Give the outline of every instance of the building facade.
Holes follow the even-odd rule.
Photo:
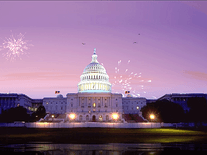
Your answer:
[[[37,110],[37,108],[41,105],[42,105],[43,100],[41,99],[32,99],[29,97],[23,94],[9,93],[5,94],[0,94],[0,112],[1,114],[2,110],[7,110],[11,108],[15,108],[16,107],[21,106],[27,109],[27,111],[29,114]]]
[[[55,98],[43,98],[43,106],[45,106],[47,113],[56,114],[67,114],[65,118],[69,121],[84,122],[90,121],[103,122],[110,122],[112,121],[123,122],[122,115],[125,114],[141,114],[140,110],[146,103],[146,99],[144,98],[133,97],[129,95],[126,97],[122,97],[122,94],[111,93],[111,89],[112,85],[109,81],[109,77],[104,67],[100,65],[97,59],[96,48],[92,56],[92,61],[85,68],[80,78],[80,82],[78,84],[78,93],[68,93],[65,98],[59,95]]]
[[[189,98],[196,97],[202,97],[206,98],[207,101],[207,94],[197,93],[181,94],[177,93],[173,93],[171,94],[166,94],[158,99],[158,100],[162,100],[166,99],[167,100],[178,104],[181,105],[185,112],[189,111],[189,107],[187,106],[187,102]]]
[[[44,106],[47,113],[56,114],[65,114],[67,111],[66,112],[67,108],[67,98],[65,98],[60,94],[56,96],[58,97],[56,98],[43,98],[43,106]]]
[[[146,105],[146,98],[138,97],[136,97],[136,98],[129,95],[127,97],[123,98],[122,99],[122,105],[123,113],[126,114],[139,114],[140,116],[142,115],[141,110],[142,107]]]

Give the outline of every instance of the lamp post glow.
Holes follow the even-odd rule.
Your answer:
[[[112,117],[115,122],[118,118],[119,117],[117,113],[113,113],[112,116]],[[113,123],[113,129],[114,127],[114,121]]]
[[[50,116],[52,117],[52,122],[54,119],[54,115]]]
[[[114,113],[113,115],[112,113],[112,118],[115,120],[119,119],[118,118],[118,114]]]
[[[151,124],[151,129],[152,127],[152,120],[156,119],[155,118],[155,115],[154,114],[150,114]]]
[[[70,114],[69,117],[72,121],[73,120],[75,119],[75,114]]]
[[[118,115],[117,113],[113,113],[112,116],[112,118],[115,122],[117,120],[119,116]],[[113,123],[113,129],[114,127],[114,121]]]
[[[150,118],[152,121],[155,117],[155,115],[153,114],[152,115],[151,113]]]

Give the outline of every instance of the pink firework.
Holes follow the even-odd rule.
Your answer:
[[[20,33],[18,36],[17,40],[12,34],[10,37],[11,38],[6,38],[6,40],[4,40],[3,46],[0,46],[4,48],[2,49],[7,49],[9,50],[5,53],[3,53],[3,56],[6,57],[7,60],[11,60],[12,61],[16,59],[17,57],[21,59],[20,55],[26,54],[26,50],[30,49],[29,48],[28,46],[34,46],[30,44],[28,44],[28,41],[24,41],[24,35]]]
[[[144,89],[144,84],[150,82],[151,82],[151,80],[142,78],[142,73],[138,73],[130,70],[130,60],[127,61],[127,63],[122,64],[122,60],[119,60],[117,66],[116,68],[115,66],[115,75],[112,84],[112,92],[115,93],[121,93],[124,97],[125,95],[125,91],[130,91],[130,94],[135,97],[138,97],[145,94],[146,92]]]

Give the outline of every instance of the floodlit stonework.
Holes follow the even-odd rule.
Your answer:
[[[109,77],[107,73],[105,68],[101,65],[99,63],[97,59],[96,49],[95,48],[93,54],[91,63],[86,66],[80,78],[80,82],[78,84],[78,93],[68,93],[65,98],[59,95],[55,98],[43,98],[43,104],[45,107],[47,112],[51,114],[62,114],[66,113],[66,120],[70,122],[113,122],[124,122],[122,115],[125,114],[137,114],[141,115],[140,109],[146,104],[146,98],[133,97],[128,95],[127,97],[122,97],[122,94],[111,93],[111,89],[112,85],[109,81]]]

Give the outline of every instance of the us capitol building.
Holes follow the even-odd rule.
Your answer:
[[[148,100],[142,97],[134,97],[129,94],[125,97],[121,94],[111,93],[111,89],[112,85],[109,81],[109,77],[104,67],[100,65],[97,59],[96,48],[94,50],[91,63],[86,66],[80,78],[80,82],[78,84],[78,93],[68,93],[65,98],[60,94],[55,97],[46,97],[42,99],[33,99],[24,94],[10,93],[0,93],[0,115],[2,111],[3,111],[20,106],[22,106],[28,110],[26,111],[30,114],[37,110],[40,105],[43,105],[48,113],[44,119],[49,121],[57,119],[64,120],[64,122],[71,122],[69,121],[78,122],[110,122],[112,121],[123,122],[127,120],[127,116],[133,114],[133,118],[135,116],[143,119],[141,111],[140,111],[142,107],[149,103],[157,101],[155,100]],[[187,106],[187,102],[189,98],[194,97],[205,97],[207,100],[207,94],[197,93],[187,94],[183,94],[174,93],[170,94],[166,94],[156,100],[167,100],[181,105],[186,113],[190,109]]]
[[[98,121],[109,122],[115,120],[118,122],[124,121],[122,117],[123,114],[129,114],[129,113],[142,115],[140,111],[142,107],[146,105],[146,98],[134,98],[129,94],[125,98],[120,94],[111,93],[111,89],[112,85],[109,81],[109,77],[107,73],[105,68],[98,62],[97,57],[96,50],[95,48],[93,54],[91,63],[86,66],[80,78],[80,82],[78,84],[78,93],[68,93],[66,99],[62,95],[58,95],[57,98],[43,98],[43,105],[45,108],[47,113],[56,114],[66,114],[66,119],[69,121],[75,121],[82,122],[93,121],[100,122]]]
[[[123,94],[111,93],[111,89],[112,85],[109,81],[109,77],[107,73],[105,68],[98,62],[97,57],[96,50],[95,48],[92,57],[92,61],[86,66],[80,78],[80,82],[78,84],[78,93],[68,93],[65,98],[60,94],[55,97],[46,97],[42,99],[32,99],[24,94],[9,93],[5,94],[0,94],[0,112],[8,109],[17,107],[22,106],[28,110],[26,111],[30,114],[37,110],[37,109],[41,104],[46,108],[47,118],[44,120],[49,120],[53,119],[60,118],[66,122],[74,121],[77,122],[109,122],[113,121],[122,122],[124,121],[124,117],[128,114],[135,114],[139,116],[137,117],[142,117],[141,108],[146,105],[146,98],[138,97],[133,97],[129,94],[125,97],[121,96]]]

